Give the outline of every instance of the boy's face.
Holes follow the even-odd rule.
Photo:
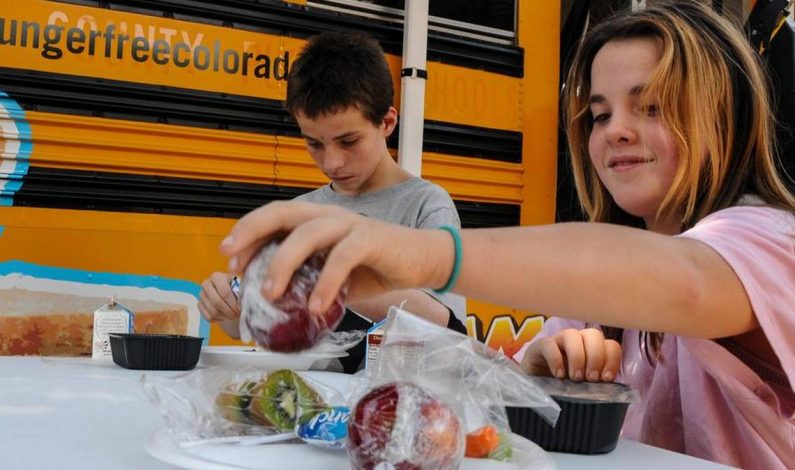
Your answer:
[[[308,151],[319,168],[332,182],[332,187],[336,192],[347,195],[357,195],[377,188],[378,170],[385,158],[391,159],[386,144],[386,139],[394,130],[397,120],[396,109],[390,107],[381,124],[377,126],[367,119],[357,107],[351,106],[344,110],[334,113],[324,114],[311,119],[299,112],[295,118],[307,143]]]

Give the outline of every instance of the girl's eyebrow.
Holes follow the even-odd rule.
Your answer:
[[[589,99],[589,104],[594,105],[592,104],[604,103],[606,100],[604,96],[599,94],[595,94],[597,95],[591,95]]]
[[[646,85],[644,84],[640,84],[633,86],[630,90],[629,95],[634,96],[641,95],[646,87]]]
[[[641,95],[646,87],[646,84],[639,84],[632,87],[629,92],[629,96],[637,96]],[[605,103],[606,99],[604,95],[598,94],[590,95],[589,102],[590,105],[594,104]]]

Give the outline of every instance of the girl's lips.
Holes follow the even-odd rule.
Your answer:
[[[638,157],[627,157],[625,158],[614,158],[608,162],[608,168],[615,171],[622,171],[631,169],[641,165],[649,163],[655,161],[652,159],[646,159]]]

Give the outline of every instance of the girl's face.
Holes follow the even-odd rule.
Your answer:
[[[619,207],[630,214],[645,219],[647,229],[663,232],[672,231],[671,227],[656,220],[656,212],[672,184],[678,165],[678,157],[674,137],[659,118],[656,101],[642,99],[644,88],[660,57],[659,45],[654,38],[633,38],[610,41],[601,48],[594,58],[591,70],[591,94],[589,99],[593,125],[589,140],[589,155],[600,179],[612,196]]]

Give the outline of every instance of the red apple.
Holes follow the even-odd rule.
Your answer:
[[[308,310],[308,299],[317,281],[326,259],[327,253],[315,253],[295,272],[283,296],[271,303],[263,297],[260,290],[269,263],[278,246],[277,242],[270,242],[252,261],[246,271],[242,287],[241,300],[241,321],[251,337],[259,346],[277,352],[297,352],[313,347],[328,333],[338,325],[344,315],[345,289],[340,291],[329,309],[321,315],[310,314]]]
[[[393,468],[397,470],[445,470],[458,468],[464,456],[464,438],[463,427],[454,410],[420,387],[411,383],[398,382],[382,385],[370,391],[356,404],[349,420],[347,448],[353,470],[371,470],[377,468]]]

